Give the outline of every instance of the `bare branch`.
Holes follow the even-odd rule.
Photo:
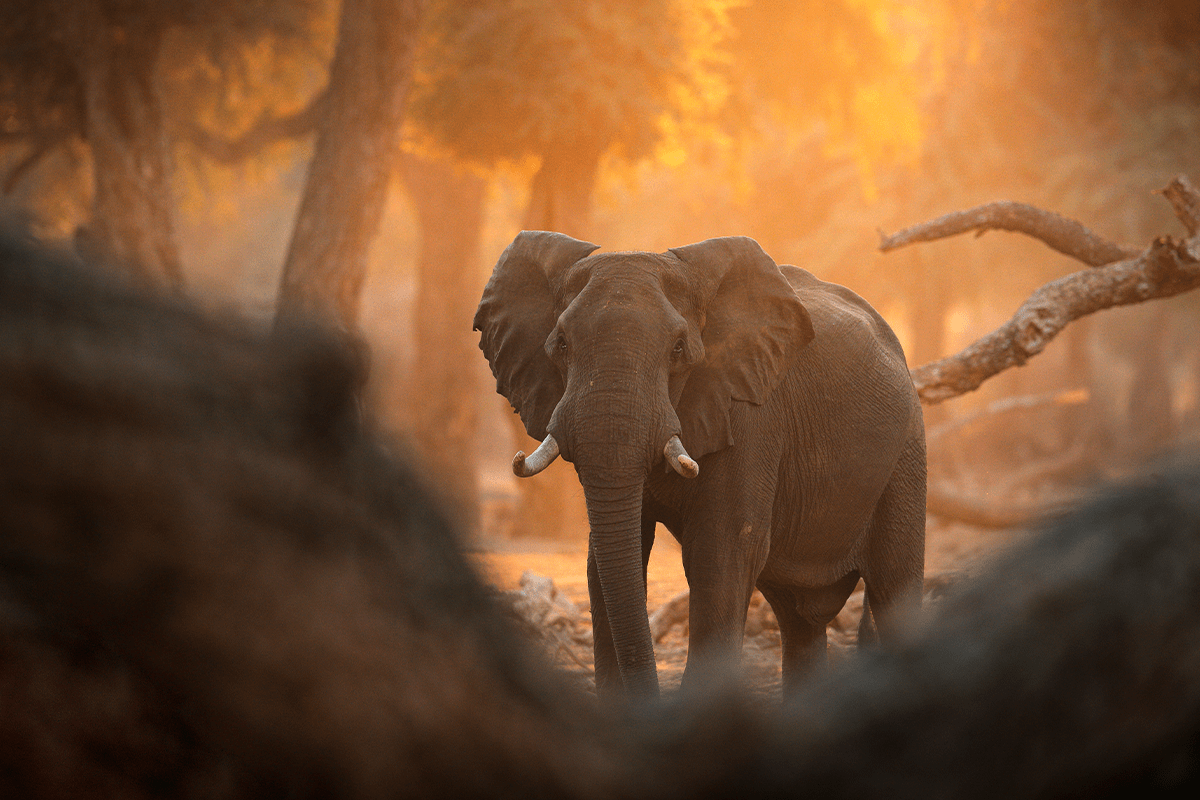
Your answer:
[[[1009,528],[1027,525],[1030,521],[1067,508],[1076,498],[1066,495],[1062,495],[1036,501],[1016,501],[1009,499],[998,501],[956,493],[948,487],[938,482],[930,482],[927,493],[927,509],[930,514],[940,517],[980,527],[996,529]]]
[[[890,235],[880,234],[880,250],[884,252],[913,243],[931,241],[973,231],[979,235],[995,229],[1022,233],[1041,240],[1051,248],[1093,267],[1100,266],[1136,256],[1139,251],[1104,240],[1078,222],[1048,211],[1026,204],[1007,201],[998,201],[963,211],[953,212],[929,221],[909,227]]]
[[[1177,295],[1200,286],[1200,237],[1181,242],[1167,237],[1159,237],[1139,256],[1098,268],[1080,271],[1042,286],[1022,305],[1007,323],[956,354],[911,370],[912,378],[923,403],[934,404],[978,388],[985,380],[1010,367],[1021,365],[1038,353],[1070,322],[1099,310]]]
[[[250,158],[266,146],[283,140],[298,138],[315,131],[317,122],[326,109],[328,93],[328,87],[313,97],[305,107],[292,114],[280,117],[264,116],[251,128],[235,139],[227,139],[191,123],[185,130],[185,138],[206,155],[216,161],[227,164],[235,163]]]
[[[982,409],[976,412],[957,417],[927,431],[927,441],[930,445],[954,432],[970,426],[981,420],[994,418],[1001,415],[1016,411],[1022,411],[1049,405],[1074,405],[1087,403],[1089,399],[1088,389],[1073,389],[1030,396],[1006,397],[992,402]]]
[[[1172,205],[1177,216],[1184,225],[1190,236],[1195,236],[1200,229],[1200,193],[1191,184],[1185,175],[1181,174],[1175,178],[1161,192]]]

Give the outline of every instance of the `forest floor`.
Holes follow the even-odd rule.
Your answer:
[[[586,543],[531,539],[486,539],[472,545],[470,556],[486,580],[513,602],[521,616],[542,632],[553,660],[592,689],[590,623],[586,571]],[[935,606],[945,588],[975,573],[997,552],[1016,543],[1023,534],[1021,530],[987,530],[959,524],[945,524],[931,518],[927,527],[925,609]],[[755,693],[778,695],[780,685],[780,648],[777,624],[756,591],[749,618],[743,652],[743,672]],[[661,527],[648,566],[647,608],[651,614],[687,590],[678,544]],[[678,686],[687,656],[686,618],[669,628],[655,647],[661,685],[668,691]],[[831,662],[848,656],[853,650],[862,602],[862,583],[828,631]]]

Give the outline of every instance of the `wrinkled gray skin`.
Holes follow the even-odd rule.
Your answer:
[[[653,697],[659,689],[645,602],[645,570],[658,521],[679,541],[690,592],[690,641],[685,687],[729,667],[739,655],[750,594],[757,585],[780,619],[785,684],[793,685],[808,665],[825,656],[826,627],[862,577],[868,592],[860,639],[889,634],[900,614],[918,604],[923,572],[926,468],[923,418],[900,345],[883,319],[858,295],[792,266],[780,267],[749,237],[716,238],[659,254],[640,252],[590,254],[598,247],[554,232],[521,232],[501,257],[485,290],[474,323],[499,386],[536,440],[552,436],[563,457],[574,464],[585,494],[590,524],[588,565],[598,693]],[[663,449],[674,435],[699,466],[698,477],[667,465]]]

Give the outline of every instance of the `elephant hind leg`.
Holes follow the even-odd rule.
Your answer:
[[[880,638],[889,639],[904,620],[920,610],[925,558],[925,521],[926,469],[924,436],[915,435],[902,452],[893,475],[876,506],[869,530],[864,574],[865,592],[863,617],[859,632],[859,644],[869,644]]]
[[[813,588],[783,587],[759,584],[759,588],[774,611],[780,627],[782,650],[782,672],[785,692],[794,690],[815,667],[824,663],[827,655],[827,626],[840,611],[858,583],[859,574],[854,571],[830,586]]]

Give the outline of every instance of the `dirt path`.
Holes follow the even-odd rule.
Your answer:
[[[588,596],[586,576],[586,544],[521,539],[483,542],[471,554],[485,580],[504,592],[519,590],[521,577],[526,571],[551,578],[556,589],[580,610],[570,656],[560,647],[551,647],[563,667],[588,681],[590,669],[578,662],[591,663],[590,647],[585,645],[588,623]],[[1020,534],[1014,531],[987,531],[961,525],[942,525],[931,521],[927,534],[926,573],[928,598],[931,585],[940,587],[974,573],[995,552],[1014,543]],[[657,538],[648,569],[648,609],[652,612],[687,589],[678,544],[664,531]],[[777,630],[768,627],[746,637],[742,661],[749,682],[756,690],[770,695],[779,692],[779,643]],[[687,638],[684,626],[676,626],[655,646],[661,682],[666,691],[677,686],[686,660]],[[861,608],[861,595],[854,596],[830,631],[830,653],[833,660],[849,654]]]

